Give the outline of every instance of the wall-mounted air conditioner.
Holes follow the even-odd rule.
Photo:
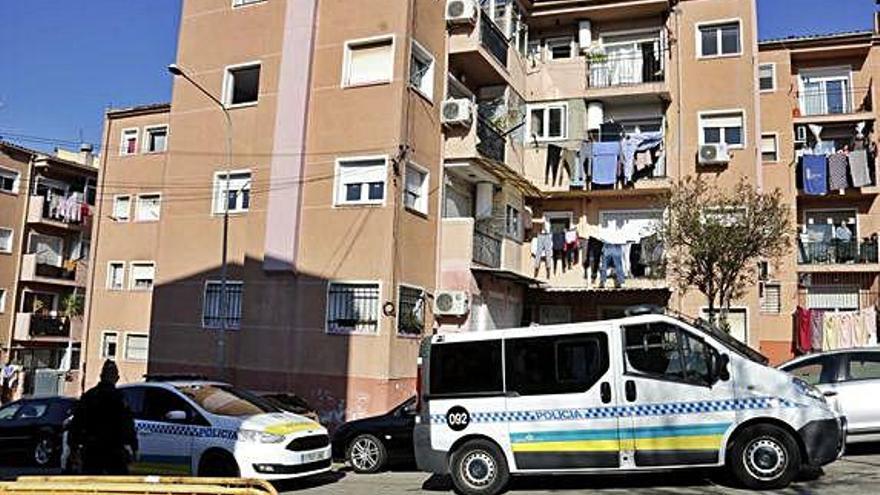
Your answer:
[[[435,316],[464,316],[468,311],[469,302],[467,294],[463,291],[452,291],[440,290],[437,294],[434,300],[433,311]]]

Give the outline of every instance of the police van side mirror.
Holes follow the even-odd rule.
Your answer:
[[[711,381],[714,385],[717,381],[727,381],[730,379],[729,364],[729,356],[726,354],[721,354],[714,350],[711,351],[712,359]]]
[[[177,410],[173,410],[166,413],[164,419],[169,422],[183,422],[187,420],[187,415],[185,411]]]

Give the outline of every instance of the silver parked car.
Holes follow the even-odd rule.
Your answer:
[[[793,375],[820,389],[838,413],[846,419],[847,429],[847,443],[880,441],[880,347],[838,350],[802,356],[779,366],[780,369]]]

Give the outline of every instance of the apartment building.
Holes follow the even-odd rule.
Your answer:
[[[0,142],[0,337],[3,343],[3,360],[11,360],[21,367],[18,394],[73,394],[79,391],[80,348],[84,332],[82,308],[85,300],[97,175],[90,145],[84,145],[79,153],[56,149],[55,154],[48,154],[7,142]]]

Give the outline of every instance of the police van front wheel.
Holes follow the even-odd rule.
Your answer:
[[[728,464],[735,478],[747,488],[757,490],[779,489],[788,486],[798,474],[801,466],[801,456],[796,440],[786,431],[776,426],[767,424],[756,424],[745,429],[734,439],[728,451]]]
[[[473,440],[465,443],[454,452],[451,461],[451,476],[457,492],[463,495],[493,495],[503,492],[509,480],[509,472],[503,453],[494,443],[484,440]]]

